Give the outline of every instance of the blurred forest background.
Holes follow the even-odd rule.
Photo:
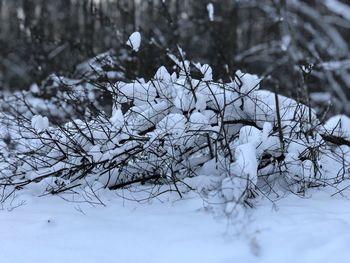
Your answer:
[[[265,88],[277,89],[285,94],[320,107],[320,113],[328,110],[328,102],[332,100],[331,112],[350,113],[350,52],[350,0],[202,0],[197,1],[187,0],[0,0],[0,88],[5,89],[26,89],[34,82],[39,83],[52,73],[68,76],[72,75],[77,64],[102,52],[111,50],[117,54],[121,68],[126,69],[126,76],[150,78],[161,64],[169,65],[167,52],[176,52],[178,45],[184,50],[189,59],[210,64],[214,70],[214,78],[225,80],[239,69],[264,76]],[[125,44],[130,34],[136,30],[141,32],[142,38],[141,50],[137,54],[128,49]],[[208,14],[208,5],[210,1],[214,8],[213,20]]]

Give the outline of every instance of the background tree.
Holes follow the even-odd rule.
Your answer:
[[[312,104],[319,106],[319,111],[323,112],[328,108],[327,101],[332,98],[334,112],[350,113],[348,104],[350,83],[349,66],[350,7],[346,0],[252,0],[229,1],[213,0],[214,14],[213,22],[208,16],[207,5],[210,1],[170,0],[165,1],[157,0],[140,1],[116,0],[69,0],[55,1],[33,0],[1,0],[0,5],[0,83],[3,88],[27,88],[33,82],[39,83],[52,73],[71,75],[76,64],[92,56],[110,49],[120,53],[130,33],[136,30],[141,31],[143,38],[143,48],[137,57],[138,63],[129,63],[124,55],[119,63],[128,71],[126,75],[132,78],[136,75],[149,79],[159,65],[168,64],[166,48],[175,51],[179,44],[191,59],[209,63],[214,69],[216,79],[228,80],[237,69],[272,77],[264,80],[272,87],[274,82],[279,82],[280,92],[307,103],[309,95]]]

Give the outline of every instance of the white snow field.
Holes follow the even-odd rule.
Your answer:
[[[48,196],[39,198],[27,195],[18,196],[11,206],[16,206],[22,200],[26,200],[24,205],[11,210],[9,204],[0,211],[0,263],[42,262],[59,263],[81,262],[88,263],[104,262],[181,263],[187,262],[193,263],[274,262],[278,263],[285,262],[311,263],[316,262],[350,262],[350,202],[344,197],[336,196],[330,197],[330,190],[323,190],[308,191],[308,199],[290,195],[277,201],[274,205],[265,198],[257,203],[257,207],[251,210],[238,220],[232,219],[204,210],[202,200],[195,196],[175,201],[163,200],[164,202],[154,199],[151,203],[147,202],[142,204],[124,200],[114,193],[106,191],[102,196],[107,207],[67,202],[57,197]]]

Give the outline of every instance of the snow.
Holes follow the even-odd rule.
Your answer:
[[[350,59],[343,59],[345,60],[335,61],[330,61],[321,63],[319,66],[323,68],[324,70],[333,71],[348,69],[350,68]]]
[[[207,128],[207,127],[209,124],[209,120],[206,116],[201,113],[197,112],[195,112],[191,114],[189,121],[191,125],[192,129],[199,130]]]
[[[349,139],[350,137],[350,118],[344,115],[337,115],[332,117],[326,122],[324,127],[327,133],[340,137],[345,137],[343,138]]]
[[[112,118],[111,116],[110,120],[111,123],[114,127],[119,128],[124,125],[124,117],[122,111],[114,105],[112,111]]]
[[[131,34],[126,44],[132,48],[135,52],[138,52],[140,47],[141,41],[141,34],[139,32],[135,32]]]
[[[213,82],[211,67],[207,64],[193,63],[172,57],[180,72],[170,74],[166,67],[160,67],[152,80],[137,79],[132,82],[117,81],[107,87],[113,95],[112,115],[86,121],[75,119],[62,125],[66,131],[50,126],[44,107],[40,112],[24,112],[27,122],[15,129],[4,125],[0,127],[3,138],[10,129],[14,130],[11,136],[20,142],[12,151],[8,146],[8,140],[3,140],[0,166],[6,176],[3,181],[10,177],[14,185],[24,184],[25,188],[11,195],[15,200],[6,202],[0,216],[0,234],[7,243],[0,247],[0,254],[13,262],[45,262],[70,262],[112,262],[116,260],[123,262],[294,262],[292,255],[298,255],[297,262],[319,262],[320,256],[326,257],[345,246],[340,242],[349,242],[348,225],[350,221],[346,200],[331,196],[337,189],[348,188],[345,184],[349,178],[350,146],[327,144],[325,135],[341,136],[344,140],[350,138],[350,119],[344,115],[333,116],[323,126],[312,109],[292,99],[260,88],[261,79],[257,76],[237,71],[231,83]],[[82,84],[76,80],[52,75],[53,83],[50,87],[58,87],[60,82],[75,86],[72,90],[76,97],[86,96],[91,102],[97,98],[90,84]],[[112,192],[102,189],[141,179],[160,174],[158,183],[146,182],[144,186],[134,184],[130,192],[123,190]],[[34,196],[49,194],[52,190],[81,186],[80,195],[65,194],[60,196],[76,202],[68,202],[49,196],[39,199]],[[25,102],[38,109],[44,100],[27,93]],[[194,65],[202,74],[201,79],[189,78],[190,65]],[[140,39],[130,36],[130,45],[136,52],[139,47]],[[295,191],[301,196],[306,190],[306,197],[314,196],[307,201],[287,193]],[[102,201],[106,206],[88,205],[86,200]],[[307,189],[317,185],[327,185],[335,187],[313,190]],[[92,161],[99,162],[86,172],[80,165],[91,165]],[[126,112],[122,112],[120,103],[127,103],[131,106]],[[40,88],[33,85],[30,92],[40,94]],[[139,203],[128,201],[136,197],[148,202]],[[101,189],[92,193],[90,187],[93,183]],[[318,229],[333,228],[327,233],[317,233]],[[150,198],[151,194],[165,191],[164,195]],[[71,144],[81,147],[81,152],[70,148]],[[347,234],[342,240],[337,239],[342,231]],[[9,121],[14,120],[5,114],[0,116]],[[175,192],[172,179],[178,180]],[[268,200],[280,198],[274,205]],[[338,205],[337,214],[330,212]],[[256,208],[248,210],[246,203]],[[338,224],[338,216],[344,220]],[[18,248],[24,253],[15,253]],[[4,191],[12,191],[5,186]]]
[[[343,17],[348,20],[350,20],[350,9],[349,5],[337,0],[325,0],[324,3],[330,10],[339,15]]]
[[[246,181],[245,185],[247,185],[247,181],[251,182],[255,185],[257,181],[257,172],[258,164],[256,156],[256,148],[253,143],[245,143],[247,144],[242,144],[236,147],[235,152],[235,159],[236,161],[230,165],[230,173]],[[242,189],[246,189],[243,186]]]
[[[201,65],[200,63],[196,63],[195,65],[198,70],[200,70],[200,71],[203,75],[203,76],[202,80],[205,81],[211,81],[213,80],[212,75],[212,68],[207,64]]]
[[[35,83],[33,83],[30,87],[30,89],[31,93],[36,94],[37,94],[41,91],[40,90],[39,86]]]
[[[247,185],[247,180],[243,178],[236,177],[232,176],[234,177],[228,177],[222,180],[221,189],[223,197],[224,195],[225,200],[231,202],[231,201],[237,204],[239,202],[244,198],[245,193],[245,189]]]
[[[34,115],[31,120],[31,124],[32,128],[36,130],[37,132],[41,132],[46,130],[49,126],[49,122],[47,117],[44,117],[40,115]]]
[[[210,21],[214,21],[214,7],[212,3],[208,3],[207,6],[208,16]]]
[[[348,200],[339,196],[330,197],[330,189],[321,191],[310,192],[311,198],[302,199],[293,195],[285,197],[273,204],[265,199],[259,202],[257,208],[248,211],[238,217],[224,218],[202,210],[203,202],[197,195],[191,195],[180,201],[173,197],[170,201],[162,202],[155,200],[141,204],[124,200],[113,193],[107,192],[101,197],[107,206],[93,206],[82,203],[69,203],[57,197],[48,197],[39,198],[27,195],[17,197],[11,205],[15,206],[25,199],[26,204],[14,209],[9,209],[9,203],[0,213],[0,233],[2,241],[0,248],[1,262],[8,263],[37,262],[65,263],[82,262],[86,263],[111,262],[177,263],[181,262],[204,263],[253,262],[286,263],[347,262],[350,255],[348,247],[350,240],[350,209]]]

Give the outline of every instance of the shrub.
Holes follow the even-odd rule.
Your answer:
[[[56,194],[94,185],[111,189],[131,188],[139,184],[151,185],[155,195],[161,190],[176,191],[181,197],[184,191],[196,190],[206,197],[216,195],[230,207],[234,204],[252,204],[251,199],[260,194],[267,194],[272,191],[287,190],[302,194],[307,187],[331,185],[335,187],[347,178],[350,154],[350,120],[344,116],[335,116],[325,123],[318,119],[314,110],[294,100],[260,88],[261,79],[257,76],[237,71],[230,81],[224,82],[213,81],[211,66],[184,60],[184,55],[179,48],[180,56],[169,55],[176,68],[172,74],[164,67],[160,67],[151,80],[137,79],[131,82],[118,81],[102,86],[113,100],[111,115],[99,110],[95,116],[74,118],[64,123],[49,124],[50,118],[43,117],[36,111],[8,110],[1,113],[0,184],[4,190],[2,200],[6,200],[14,191],[31,186],[39,187],[41,194]],[[28,109],[33,108],[34,97],[26,97],[21,101]]]

